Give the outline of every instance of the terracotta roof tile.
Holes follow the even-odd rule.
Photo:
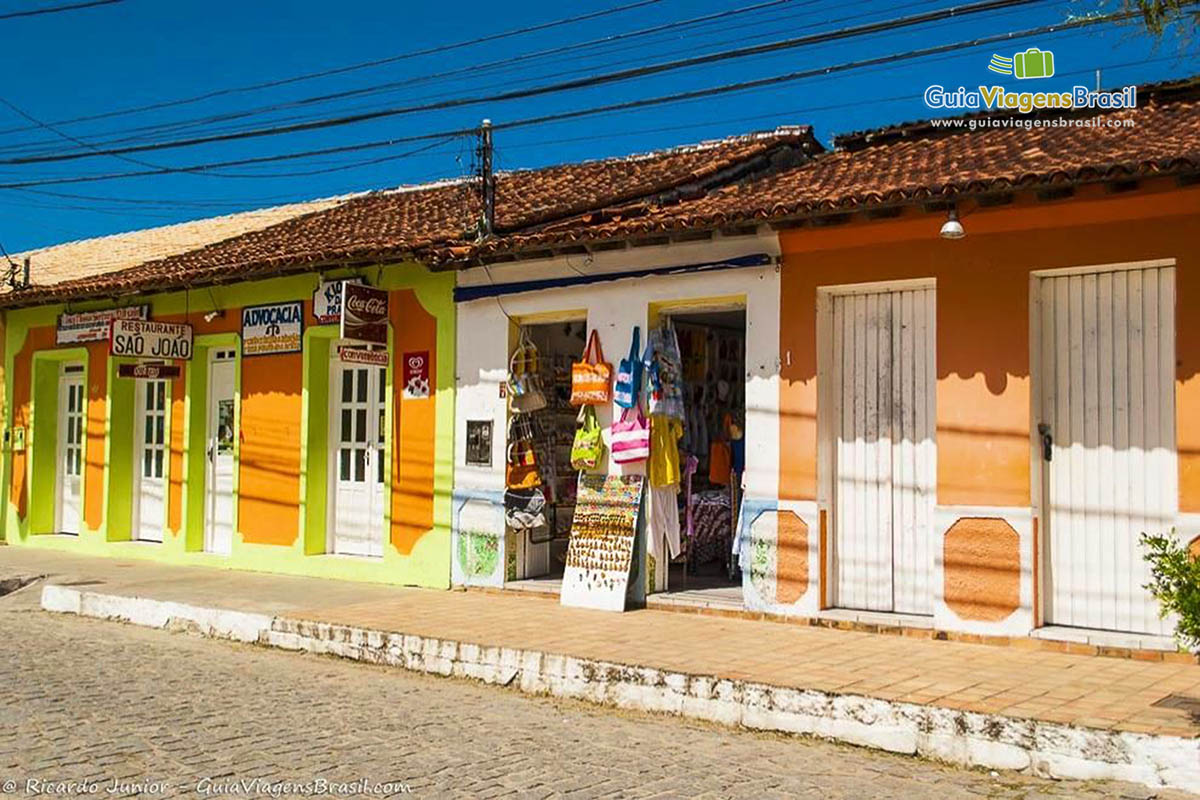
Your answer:
[[[351,195],[346,195],[255,210],[60,244],[12,254],[11,259],[21,266],[27,257],[31,263],[30,280],[34,286],[47,286],[124,270],[152,260],[165,258],[273,225],[285,220],[316,211],[326,210],[350,199]],[[0,285],[0,292],[11,291],[6,285]]]
[[[0,305],[26,305],[66,297],[82,297],[171,287],[184,284],[235,280],[280,269],[293,270],[337,262],[402,258],[424,248],[470,242],[482,209],[474,181],[459,180],[362,194],[345,202],[199,248],[130,267],[21,292],[0,299]],[[610,207],[695,195],[750,174],[789,165],[820,149],[808,127],[795,127],[633,156],[497,174],[496,229],[500,232],[522,230]]]
[[[809,216],[883,205],[1001,191],[1023,187],[1200,172],[1200,86],[1190,81],[1183,85],[1138,92],[1141,108],[1104,115],[1111,122],[1132,121],[1136,127],[1020,127],[949,129],[926,121],[839,138],[840,149],[820,155],[793,168],[746,182],[731,184],[703,197],[672,204],[646,204],[638,210],[626,208],[621,218],[575,217],[536,230],[498,237],[466,250],[437,249],[423,254],[430,263],[462,262],[472,258],[595,240],[667,233],[690,228],[708,228],[753,221]]]

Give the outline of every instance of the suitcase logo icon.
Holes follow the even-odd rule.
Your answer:
[[[988,65],[988,70],[1005,75],[1012,75],[1019,79],[1030,79],[1051,77],[1055,74],[1053,53],[1035,48],[1030,48],[1025,51],[1014,54],[1011,58],[993,54]]]

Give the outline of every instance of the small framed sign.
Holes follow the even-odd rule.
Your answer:
[[[366,285],[346,282],[342,284],[342,300],[340,336],[345,339],[370,344],[387,345],[389,307],[387,291]]]
[[[151,380],[162,379],[174,379],[180,377],[182,373],[181,367],[176,364],[133,364],[126,363],[117,365],[117,377]]]
[[[300,352],[302,348],[303,320],[303,310],[301,300],[283,303],[246,307],[242,313],[242,354],[248,356],[279,354]]]
[[[338,324],[341,318],[342,288],[343,283],[354,283],[361,284],[362,280],[358,278],[321,281],[318,287],[313,294],[313,315],[318,325]]]
[[[466,455],[465,460],[467,465],[490,467],[492,463],[492,442],[493,420],[468,420],[466,436]]]
[[[139,305],[122,308],[96,311],[73,312],[60,314],[57,319],[56,332],[56,344],[61,345],[103,341],[108,338],[112,321],[116,319],[148,319],[149,305]]]
[[[110,342],[110,355],[117,356],[179,360],[191,360],[193,351],[193,327],[187,323],[171,323],[132,319],[115,319],[111,321]]]
[[[421,399],[428,398],[431,392],[429,351],[403,353],[403,399]]]

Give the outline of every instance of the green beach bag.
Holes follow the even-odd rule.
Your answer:
[[[604,447],[601,435],[601,428],[596,417],[594,407],[590,405],[584,405],[579,416],[579,425],[576,431],[571,452],[571,464],[574,469],[581,470],[594,468],[599,462],[603,454]]]

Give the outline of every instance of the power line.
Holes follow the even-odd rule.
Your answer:
[[[53,124],[63,125],[195,103],[229,95],[282,86],[356,71],[429,55],[433,55],[571,24],[595,19],[659,3],[664,0],[638,0],[630,3],[471,39],[422,49],[384,58],[371,60],[335,68],[237,87],[216,90],[189,97],[57,121]],[[79,6],[96,5],[119,2],[124,0],[96,0]],[[0,130],[4,134],[29,128]]]
[[[592,116],[741,92],[794,81],[905,61],[1034,36],[1063,32],[1131,18],[1138,12],[1130,11],[1070,20],[1065,22],[871,58],[706,88],[493,124],[493,130],[503,130],[540,125]],[[201,173],[210,168],[266,162],[369,149],[404,143],[473,135],[475,128],[419,134],[379,141],[309,151],[180,168],[166,168],[162,170],[77,177],[62,177],[0,184],[0,189],[15,189],[68,183],[89,182],[134,177],[172,172]]]
[[[292,194],[267,196],[249,200],[188,200],[177,198],[134,198],[71,193],[42,189],[25,188],[17,190],[24,193],[60,199],[112,204],[107,206],[75,204],[19,204],[51,210],[77,210],[116,215],[130,215],[153,219],[177,219],[178,215],[151,214],[128,206],[152,206],[160,210],[192,208],[198,210],[242,210],[276,204],[305,201]],[[726,118],[704,122],[624,130],[613,133],[534,140],[506,146],[504,150],[543,148],[547,146],[647,134],[714,127],[804,113],[808,114],[863,105],[878,105],[921,98],[921,93],[869,98],[823,105],[778,110],[770,113]],[[1101,64],[1086,68],[1060,73],[1061,77],[1093,73],[1096,68],[1107,70],[1158,63],[1176,60],[1177,56],[1165,56],[1153,59]],[[954,54],[929,58],[929,62],[945,60]],[[429,178],[437,177],[443,173],[433,173]],[[497,157],[502,159],[502,152],[498,150]],[[1087,33],[1082,29],[1074,33]]]
[[[89,0],[91,1],[52,7],[48,7],[0,14],[0,20],[29,17],[84,9],[123,2],[125,0]]]
[[[565,53],[577,54],[583,49],[592,49],[609,44],[715,22],[719,20],[793,4],[794,0],[770,0],[756,4],[652,26],[559,46],[452,69],[359,88],[301,98],[297,100],[206,116],[201,118],[134,127],[113,133],[142,133],[200,126],[216,122],[243,119],[248,116],[347,98],[378,94],[408,86],[434,83],[466,74],[475,77],[482,72],[506,71],[525,62]],[[796,7],[811,6],[823,0],[803,0]],[[30,128],[8,128],[0,133],[14,132]],[[92,117],[55,123],[61,126]],[[22,146],[33,146],[40,143],[30,143]]]
[[[593,40],[575,45],[566,45],[510,58],[387,83],[271,105],[180,121],[141,126],[108,132],[106,136],[118,134],[117,138],[107,138],[101,141],[102,146],[110,146],[138,140],[137,134],[152,134],[207,126],[216,122],[228,121],[305,105],[358,96],[387,93],[406,86],[436,82],[469,72],[474,79],[481,72],[494,72],[498,74],[511,70],[519,61],[574,50],[589,45],[638,35],[644,32],[658,31],[753,11],[759,11],[794,0],[772,0],[767,2],[627,33]],[[39,155],[47,152],[36,150],[49,142],[45,140],[0,147],[0,151],[13,153],[32,150]],[[542,80],[586,73],[587,68],[560,71],[542,76]],[[845,16],[824,22],[841,22],[878,14],[877,10],[865,13]],[[724,40],[715,44],[724,45],[773,35],[767,32],[756,36]],[[294,115],[275,120],[275,124],[321,117]],[[476,90],[512,86],[512,81],[472,87]],[[640,59],[623,59],[603,65],[610,67],[629,63]],[[673,51],[664,55],[696,52],[694,47]],[[819,22],[791,29],[797,31],[819,27]],[[808,6],[823,0],[807,0],[795,7]],[[723,33],[757,22],[724,28]],[[843,7],[863,4],[866,0],[845,3]],[[926,5],[939,0],[921,0],[915,5]],[[225,127],[227,131],[246,130],[240,127]],[[617,51],[631,49],[627,45]],[[219,128],[212,133],[224,132]]]
[[[503,92],[493,96],[456,98],[421,104],[354,114],[314,121],[169,141],[102,149],[92,153],[68,153],[20,157],[0,160],[0,164],[28,164],[75,160],[94,156],[179,148],[219,142],[286,134],[341,126],[408,114],[520,99],[609,84],[690,67],[715,63],[908,27],[949,18],[1033,3],[1040,0],[980,0],[974,3],[788,39],[649,65],[540,86]]]

